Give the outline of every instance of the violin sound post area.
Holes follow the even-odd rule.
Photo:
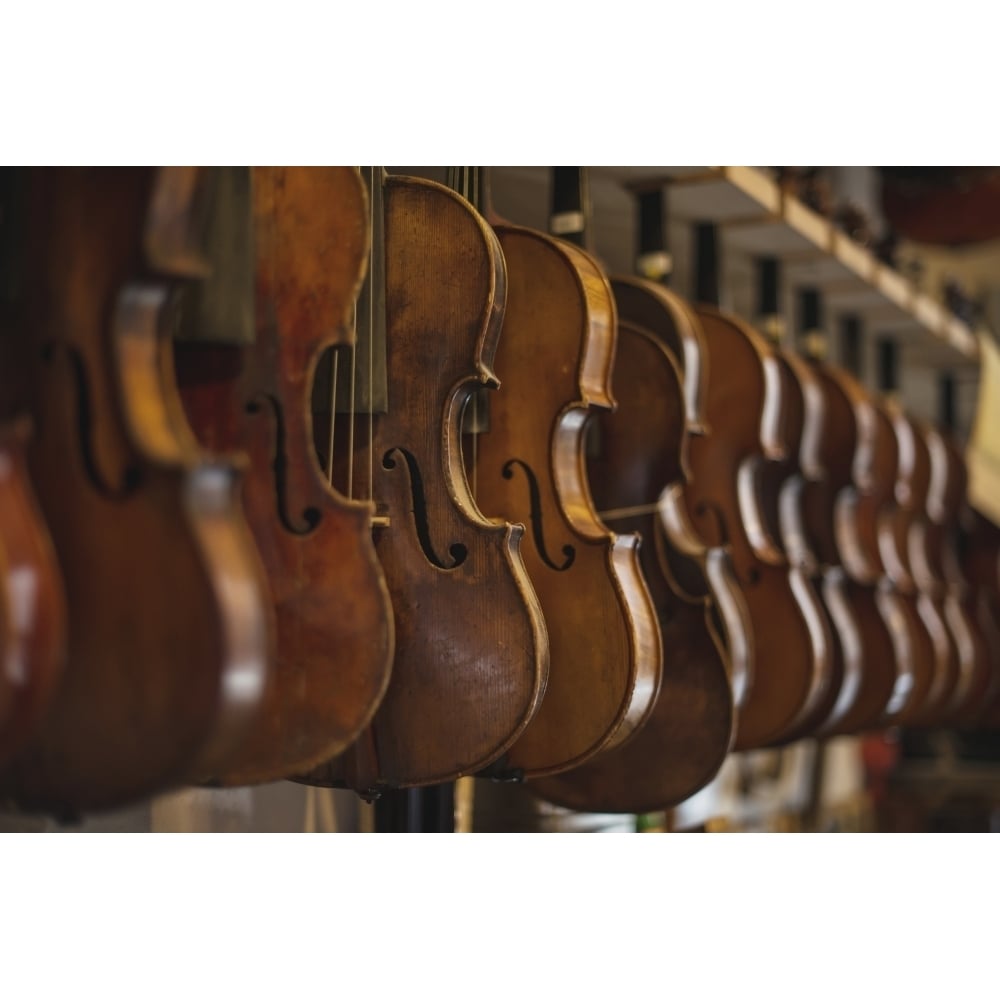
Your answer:
[[[1000,821],[1000,167],[178,167],[0,167],[0,832],[991,832]]]

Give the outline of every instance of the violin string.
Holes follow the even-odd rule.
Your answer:
[[[373,351],[375,327],[374,294],[375,280],[369,280],[368,325],[367,364],[368,378],[368,398],[367,402],[368,420],[368,499],[371,503],[374,498],[374,468],[373,464],[374,442],[374,370]],[[376,168],[372,166],[372,186],[373,196],[371,200],[371,230],[374,234],[376,221],[374,211],[374,186],[376,182]],[[383,176],[379,167],[378,183],[382,184]],[[371,264],[374,269],[374,238],[373,241],[373,258]]]
[[[331,383],[329,407],[329,427],[326,469],[328,483],[332,485],[333,479],[336,416],[337,410],[337,392],[339,352],[335,348],[331,353]],[[356,306],[352,322],[356,330]]]
[[[628,507],[616,508],[597,512],[600,519],[604,521],[610,521],[657,512],[659,508],[658,503],[653,503]]]
[[[471,489],[474,499],[477,495],[478,491],[478,431],[479,427],[478,404],[479,395],[478,390],[474,390],[472,396],[472,476]],[[469,201],[470,175],[472,168],[466,167],[466,187],[465,196]],[[475,208],[479,209],[478,196],[476,200],[472,202]],[[478,195],[478,185],[476,185],[475,194]]]

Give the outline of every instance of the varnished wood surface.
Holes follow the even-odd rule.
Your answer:
[[[855,489],[863,491],[868,487],[872,449],[869,424],[858,417],[865,398],[860,384],[842,368],[819,361],[811,362],[824,397],[827,418],[821,443],[821,458],[825,472],[824,483],[806,490],[805,508],[817,545],[817,554],[826,568],[825,581],[836,581],[836,592],[823,591],[828,605],[833,608],[838,597],[845,601],[849,609],[848,622],[837,621],[837,632],[844,655],[845,673],[838,699],[826,721],[818,728],[817,735],[861,732],[875,724],[882,715],[892,693],[896,678],[895,652],[889,630],[880,612],[876,588],[882,576],[866,565],[853,574],[839,548],[837,524],[838,511],[848,509]]]
[[[389,411],[374,417],[369,451],[367,418],[357,418],[356,482],[366,483],[369,468],[373,470],[372,496],[389,525],[375,530],[376,549],[385,574],[393,606],[396,646],[391,682],[372,723],[343,755],[304,776],[314,783],[345,785],[368,794],[382,787],[405,787],[444,782],[488,767],[510,747],[535,713],[548,676],[548,644],[544,620],[521,556],[523,527],[500,520],[487,520],[475,503],[463,467],[460,436],[463,409],[475,384],[497,386],[493,364],[507,297],[506,270],[497,240],[479,215],[458,195],[434,183],[396,175],[387,179],[384,192],[386,338]]]
[[[605,752],[584,765],[554,777],[528,782],[530,791],[567,808],[596,812],[645,812],[669,807],[693,795],[713,778],[727,755],[734,733],[734,707],[724,649],[711,624],[711,615],[706,599],[688,598],[674,581],[661,547],[655,545],[658,496],[673,483],[684,484],[688,421],[698,428],[703,422],[698,369],[693,367],[689,386],[666,345],[679,342],[675,328],[686,323],[675,298],[663,287],[638,279],[612,279],[620,322],[613,388],[619,408],[596,418],[596,453],[587,465],[597,511],[618,530],[636,531],[642,536],[641,563],[657,611],[665,654],[663,679],[654,709],[639,731],[625,745]],[[643,320],[658,318],[657,331],[646,329]],[[629,306],[638,301],[640,322],[633,319]]]
[[[0,427],[0,576],[3,599],[0,603],[0,625],[3,689],[10,692],[10,702],[0,710],[0,765],[9,759],[31,735],[44,716],[64,670],[66,654],[66,610],[63,584],[48,529],[34,494],[24,454],[31,430],[25,419]]]
[[[65,583],[69,616],[67,665],[53,700],[36,734],[0,773],[0,793],[23,807],[67,814],[119,805],[177,784],[199,780],[217,770],[243,737],[260,704],[269,673],[264,585],[239,506],[237,474],[231,463],[211,460],[195,446],[172,381],[169,345],[172,252],[183,272],[198,255],[197,248],[158,239],[155,216],[147,223],[150,201],[176,177],[172,169],[33,169],[27,181],[22,292],[3,334],[24,352],[4,391],[3,408],[30,412],[36,428],[28,447],[28,463]],[[142,246],[163,245],[158,275],[149,275]]]
[[[662,673],[662,647],[654,607],[640,565],[639,536],[612,531],[597,517],[584,463],[584,436],[591,413],[614,406],[611,385],[617,338],[617,316],[610,286],[599,266],[581,249],[532,230],[500,225],[496,230],[508,265],[508,303],[494,368],[502,386],[490,403],[489,430],[479,435],[470,464],[477,502],[488,515],[527,524],[523,555],[546,620],[550,646],[550,679],[537,714],[503,759],[502,769],[533,778],[577,767],[601,751],[621,743],[640,727],[654,704]]]
[[[242,497],[268,580],[276,627],[275,679],[253,732],[232,762],[214,779],[229,785],[275,780],[315,767],[343,751],[371,720],[389,682],[393,651],[392,608],[371,535],[372,504],[348,500],[328,483],[318,463],[313,443],[312,389],[319,352],[327,345],[350,346],[355,340],[351,314],[370,249],[368,199],[359,172],[352,168],[253,168],[250,179],[255,260],[255,341],[252,348],[208,347],[199,343],[175,345],[185,408],[200,439],[213,451],[245,450],[249,460]]]
[[[829,650],[819,601],[802,571],[788,565],[779,552],[772,552],[767,563],[756,552],[744,520],[748,505],[740,499],[740,483],[752,482],[755,466],[764,461],[765,450],[773,457],[784,457],[781,446],[782,406],[780,375],[770,346],[749,326],[713,308],[699,305],[695,310],[709,347],[708,435],[691,440],[690,516],[692,523],[710,544],[730,546],[737,581],[752,622],[752,673],[749,688],[738,715],[736,749],[747,749],[778,742],[814,709],[829,675]]]

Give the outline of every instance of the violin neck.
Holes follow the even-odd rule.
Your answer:
[[[715,307],[720,307],[720,267],[717,228],[715,224],[710,222],[699,222],[694,225],[694,298],[696,302]]]
[[[898,343],[894,337],[884,336],[877,341],[877,383],[878,391],[885,395],[897,395],[899,388]]]
[[[862,349],[861,324],[860,317],[855,314],[846,314],[841,317],[840,334],[840,356],[843,367],[853,375],[860,378],[862,373]]]
[[[757,258],[757,322],[761,330],[772,342],[779,343],[784,339],[785,329],[780,300],[780,262],[775,256]]]
[[[572,243],[584,249],[589,249],[588,227],[590,214],[588,178],[584,167],[552,167],[551,208],[549,223],[549,232],[553,235]]]
[[[639,234],[636,270],[640,276],[667,286],[673,269],[673,261],[669,249],[666,209],[666,200],[663,187],[637,193],[638,228]]]
[[[827,351],[827,339],[823,322],[821,293],[812,286],[799,289],[798,302],[797,338],[805,354],[815,358],[823,358]]]

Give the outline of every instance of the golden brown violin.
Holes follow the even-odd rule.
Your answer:
[[[538,712],[497,766],[497,772],[535,778],[567,770],[622,742],[640,727],[654,703],[662,672],[662,649],[656,616],[639,561],[639,536],[612,532],[598,517],[586,476],[585,445],[586,425],[595,413],[615,407],[611,383],[618,331],[615,305],[608,280],[597,262],[579,246],[527,228],[498,224],[494,226],[507,264],[508,290],[503,329],[494,364],[502,388],[490,401],[488,430],[477,435],[473,459],[477,502],[486,514],[530,526],[523,556],[547,624],[550,653],[549,680]],[[553,200],[569,199],[581,215],[579,168],[556,169]]]
[[[29,413],[36,429],[27,447],[28,465],[64,578],[69,618],[66,667],[44,717],[26,744],[0,769],[0,795],[22,807],[64,814],[117,806],[175,785],[204,779],[222,769],[256,717],[268,680],[269,635],[264,579],[239,504],[239,473],[230,461],[214,459],[198,448],[186,422],[173,378],[171,343],[175,291],[204,275],[201,235],[205,172],[186,168],[31,168],[22,178],[21,274],[18,294],[5,323],[4,410]]]
[[[597,436],[586,463],[594,501],[604,521],[642,536],[641,564],[657,613],[666,657],[661,686],[652,713],[638,732],[623,745],[565,773],[530,782],[531,791],[559,805],[584,811],[641,813],[669,807],[693,795],[714,777],[732,745],[735,716],[725,639],[716,629],[705,564],[711,562],[716,583],[734,592],[724,551],[707,552],[699,538],[692,538],[699,556],[673,548],[659,525],[659,496],[686,488],[688,434],[704,434],[705,346],[699,343],[700,332],[680,299],[659,283],[642,278],[620,277],[611,279],[617,307],[619,336],[612,387],[619,406],[613,413],[601,413],[593,423]],[[640,195],[640,259],[647,259],[663,246],[662,189]],[[692,362],[682,371],[676,359],[686,355]],[[720,607],[730,615],[734,602],[723,599]],[[694,578],[693,594],[679,582]]]
[[[388,685],[393,653],[392,608],[372,539],[373,505],[349,499],[331,487],[316,458],[312,420],[312,392],[319,355],[328,344],[347,349],[354,343],[353,307],[368,258],[370,235],[367,191],[358,170],[346,167],[238,167],[219,180],[233,188],[230,197],[252,228],[255,337],[250,347],[177,340],[175,347],[178,377],[187,414],[200,440],[213,452],[243,451],[250,461],[243,482],[243,504],[268,577],[276,630],[275,677],[253,733],[217,780],[231,785],[273,780],[315,767],[344,750],[370,721]]]
[[[341,477],[349,474],[378,509],[374,541],[393,605],[396,648],[390,684],[371,724],[342,756],[302,776],[314,784],[345,785],[369,796],[382,790],[447,782],[490,766],[518,738],[536,711],[548,674],[548,646],[544,620],[522,558],[522,526],[503,520],[487,520],[476,503],[463,464],[461,433],[464,407],[476,386],[496,388],[501,380],[494,365],[507,298],[507,268],[496,236],[464,197],[443,185],[407,176],[376,176],[372,275],[381,276],[368,294],[384,303],[384,370],[388,407],[377,413],[372,395],[370,413],[335,413],[334,437],[354,444],[338,450]],[[327,429],[317,427],[317,440],[323,441]],[[374,346],[375,329],[365,339]],[[369,313],[374,327],[377,308]]]

